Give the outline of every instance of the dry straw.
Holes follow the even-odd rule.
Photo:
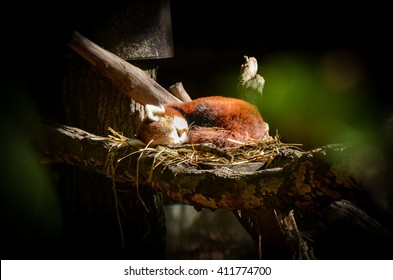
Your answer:
[[[266,168],[279,153],[288,148],[300,150],[301,144],[282,143],[277,131],[274,137],[267,135],[260,141],[238,142],[240,148],[232,149],[221,149],[209,144],[188,144],[177,146],[158,146],[152,147],[150,143],[131,153],[124,155],[117,159],[117,163],[130,156],[135,154],[140,153],[139,159],[145,156],[153,156],[154,160],[152,170],[154,170],[157,166],[162,165],[168,166],[168,165],[184,163],[197,166],[202,165],[231,165],[244,164],[254,162],[260,162],[265,163]],[[118,141],[124,144],[120,146],[129,145],[135,145],[139,141],[134,139],[129,139],[121,135],[112,129],[108,129],[117,137],[110,136],[112,140]],[[117,158],[112,156],[112,159]],[[230,139],[230,141],[235,141]]]

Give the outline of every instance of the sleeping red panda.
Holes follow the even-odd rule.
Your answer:
[[[146,105],[146,116],[136,136],[146,144],[152,141],[151,145],[176,145],[186,143],[211,143],[220,148],[235,148],[241,144],[235,142],[244,142],[248,140],[261,140],[268,131],[268,124],[264,122],[256,106],[253,105],[241,99],[217,96],[205,97],[182,103],[169,103],[162,106]]]

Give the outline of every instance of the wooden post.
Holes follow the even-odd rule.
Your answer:
[[[66,165],[61,165],[59,169],[60,190],[63,203],[66,230],[64,252],[67,257],[79,259],[162,259],[165,255],[165,218],[161,197],[159,193],[141,184],[137,188],[129,183],[116,183],[101,175],[91,173]],[[66,64],[63,87],[64,105],[66,109],[66,120],[67,124],[79,127],[98,135],[109,135],[108,126],[128,137],[133,137],[136,132],[143,117],[143,105],[134,100],[124,94],[124,88],[119,90],[115,87],[108,76],[114,68],[108,67],[106,74],[97,71],[80,55],[69,49],[68,60]],[[116,60],[123,63],[122,59],[132,59],[133,53],[123,52],[124,48],[117,45],[105,45],[106,42],[114,43],[103,35],[123,37],[122,32],[127,32],[127,28],[116,28],[116,34],[108,33],[111,29],[107,24],[120,24],[109,19],[115,13],[125,23],[134,24],[138,17],[132,15],[137,9],[131,9],[129,1],[117,0],[122,4],[110,6],[112,10],[107,12],[103,11],[102,25],[107,33],[96,30],[94,34],[101,34],[102,40],[98,39],[94,42],[115,53],[112,57],[118,56]],[[155,60],[136,60],[132,62],[144,71],[137,69],[141,77],[149,77],[153,85],[157,66]],[[145,9],[145,14],[160,10],[143,7],[143,2],[137,1],[138,10]],[[70,40],[70,46],[81,47],[81,37],[74,37]],[[157,86],[157,100],[161,99],[160,92],[166,91]],[[127,33],[128,44],[132,46],[134,38]],[[151,19],[162,14],[148,14]],[[118,42],[124,47],[127,43],[122,39]],[[131,84],[123,83],[126,87]],[[148,28],[144,32],[150,32]],[[150,34],[144,34],[147,38]],[[143,95],[139,101],[143,101]]]

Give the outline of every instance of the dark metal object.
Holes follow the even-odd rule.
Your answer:
[[[95,6],[92,10],[86,11],[84,23],[82,29],[87,28],[86,33],[82,30],[79,32],[94,42],[125,60],[159,59],[173,57],[173,46],[170,4],[170,0],[112,0],[106,2],[104,6]]]

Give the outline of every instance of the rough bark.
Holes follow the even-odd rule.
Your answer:
[[[66,162],[78,167],[100,173],[118,182],[134,182],[138,179],[140,183],[147,183],[173,200],[192,205],[196,207],[237,209],[274,209],[289,210],[293,208],[299,208],[311,213],[317,207],[324,207],[335,201],[345,199],[355,202],[360,205],[371,205],[371,199],[366,186],[357,180],[351,170],[350,154],[354,152],[349,145],[331,145],[305,152],[301,152],[287,148],[265,168],[264,163],[258,162],[231,165],[227,164],[213,166],[201,164],[177,163],[163,163],[157,165],[159,153],[154,150],[145,149],[105,137],[95,135],[76,128],[46,122],[45,131],[49,141],[36,143],[40,147],[48,162]],[[113,166],[112,170],[108,173],[108,165]]]
[[[165,240],[165,218],[160,200],[161,194],[146,187],[139,192],[127,182],[122,184],[118,183],[114,186],[113,181],[98,173],[92,172],[66,163],[51,165],[58,174],[58,187],[65,215],[64,224],[66,231],[64,238],[64,250],[58,253],[66,256],[84,258],[159,258],[164,258]],[[63,83],[63,104],[66,109],[66,120],[68,124],[78,127],[99,135],[105,135],[109,126],[128,135],[134,135],[143,117],[143,106],[120,91],[107,79],[94,69],[77,54],[70,52],[65,69],[65,77]],[[155,65],[149,65],[154,69]]]
[[[293,210],[287,211],[283,211],[272,209],[265,209],[261,210],[235,210],[234,214],[239,221],[258,245],[259,249],[259,255],[260,259],[314,259],[312,248],[309,246],[297,226]]]
[[[32,134],[47,163],[66,162],[78,168],[102,174],[120,186],[125,182],[131,182],[138,194],[142,190],[152,188],[175,202],[192,205],[198,209],[203,207],[212,209],[225,208],[232,210],[241,223],[253,238],[260,249],[260,257],[264,259],[313,259],[316,246],[316,258],[324,258],[381,258],[379,247],[393,248],[393,238],[389,230],[382,224],[367,185],[357,178],[356,173],[352,168],[351,159],[356,152],[348,145],[330,145],[313,150],[304,152],[286,147],[267,167],[261,162],[210,165],[181,162],[172,163],[160,158],[160,151],[145,148],[139,141],[97,136],[80,129],[52,123],[44,123],[44,133],[49,141],[43,141]],[[194,146],[195,150],[203,150],[205,146]],[[341,228],[345,228],[345,233],[340,234]],[[311,228],[311,237],[306,233]],[[311,225],[318,224],[317,229]],[[301,224],[298,229],[299,217]],[[335,229],[332,235],[331,228]]]

